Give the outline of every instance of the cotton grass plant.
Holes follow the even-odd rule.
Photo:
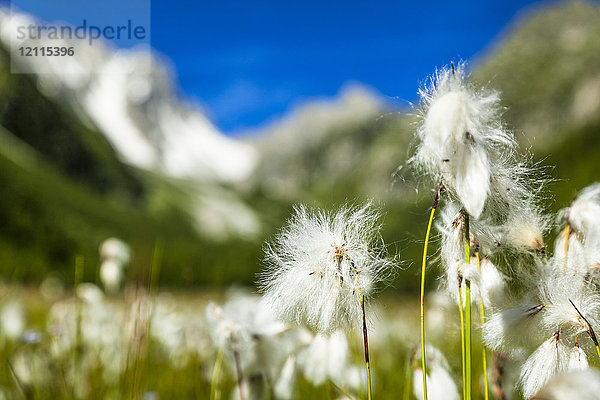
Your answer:
[[[372,396],[369,358],[368,335],[365,300],[371,297],[378,283],[388,278],[393,266],[391,259],[387,258],[379,236],[380,214],[372,205],[368,204],[363,206],[343,206],[336,212],[312,211],[303,206],[297,206],[288,224],[266,249],[267,268],[261,275],[260,285],[266,301],[278,317],[286,321],[304,324],[318,332],[328,334],[341,327],[346,328],[357,326],[362,321],[365,362],[367,374],[368,398]]]
[[[538,263],[535,270],[537,283],[522,295],[521,305],[513,306],[495,314],[484,326],[486,344],[492,348],[510,351],[516,346],[525,346],[535,343],[538,347],[527,359],[522,367],[519,384],[526,398],[532,397],[556,375],[568,371],[579,371],[589,369],[589,352],[600,354],[595,328],[600,322],[600,300],[597,284],[594,280],[594,273],[598,265],[596,255],[598,251],[596,241],[600,216],[595,211],[599,209],[598,184],[594,184],[582,191],[569,207],[560,211],[557,218],[563,225],[556,242],[553,256]]]
[[[421,297],[421,351],[425,353],[424,305],[424,277],[427,259],[427,247],[434,212],[442,202],[442,221],[436,225],[441,233],[440,261],[445,272],[444,287],[458,305],[460,315],[463,380],[463,398],[471,399],[471,325],[472,303],[479,304],[480,321],[484,329],[485,342],[492,350],[518,354],[535,338],[543,339],[543,344],[522,366],[520,385],[525,396],[530,397],[550,378],[570,365],[585,368],[588,364],[581,338],[586,334],[594,347],[598,348],[594,331],[599,313],[594,278],[599,258],[598,226],[600,190],[596,184],[586,189],[569,207],[558,214],[564,227],[557,241],[553,256],[548,259],[544,237],[552,217],[544,214],[540,206],[541,192],[547,180],[540,167],[518,152],[514,135],[502,123],[499,93],[470,83],[463,64],[457,68],[451,67],[439,70],[421,92],[420,119],[416,130],[417,148],[409,163],[439,184],[427,229],[422,266]],[[483,348],[482,357],[484,382],[483,397],[488,398],[487,355]],[[423,393],[427,399],[426,357],[422,357]],[[523,298],[525,303],[502,310],[507,301],[514,303],[515,296]],[[492,313],[488,322],[486,313]],[[444,189],[447,195],[439,196]]]
[[[418,146],[415,154],[410,161],[417,169],[423,171],[446,188],[452,197],[463,207],[462,216],[454,225],[456,234],[447,236],[442,245],[442,257],[446,257],[449,277],[457,282],[459,311],[461,316],[461,345],[463,349],[463,396],[470,400],[471,320],[471,281],[478,272],[471,261],[469,222],[471,216],[478,220],[484,211],[484,206],[493,204],[487,198],[495,192],[494,184],[501,182],[503,177],[510,176],[511,172],[502,169],[507,165],[505,161],[515,145],[513,136],[504,129],[499,117],[499,97],[497,92],[484,90],[468,83],[463,64],[456,69],[452,63],[450,68],[439,70],[431,80],[430,84],[420,91],[421,99],[421,121],[417,130]],[[424,398],[427,399],[426,378],[426,357],[422,357]],[[427,245],[432,218],[440,196],[438,188],[426,235]],[[423,258],[421,296],[423,302],[424,279],[426,259],[426,247]],[[424,326],[422,321],[421,334],[421,351],[425,352]],[[465,294],[463,312],[462,290]],[[421,305],[421,314],[425,308]]]

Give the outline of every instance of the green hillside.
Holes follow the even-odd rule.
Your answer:
[[[237,279],[243,269],[239,265],[249,265],[258,257],[259,247],[239,240],[224,244],[202,240],[190,222],[191,218],[183,206],[190,200],[179,185],[165,178],[133,168],[120,161],[115,151],[100,132],[83,123],[73,110],[40,92],[33,75],[11,75],[6,51],[0,51],[0,222],[0,275],[3,279],[38,282],[51,271],[68,281],[72,280],[75,256],[82,253],[86,260],[86,280],[95,280],[98,261],[98,245],[106,238],[117,235],[132,246],[134,256],[129,273],[131,279],[146,282],[156,240],[165,243],[162,280],[166,284],[188,284],[192,283],[219,284]],[[245,272],[241,276],[251,276],[253,272]],[[231,261],[230,253],[235,255],[235,262]]]

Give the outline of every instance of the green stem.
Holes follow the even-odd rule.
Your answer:
[[[471,304],[470,287],[471,285],[470,280],[465,280],[465,325],[465,344],[466,382],[466,390],[465,392],[467,400],[471,400]],[[464,224],[465,240],[465,263],[470,266],[470,244],[469,221],[469,215],[465,212]]]
[[[80,355],[82,343],[82,331],[81,327],[82,323],[82,306],[81,301],[77,296],[77,287],[83,282],[84,258],[82,255],[77,255],[75,261],[75,269],[74,286],[75,298],[76,320],[76,336],[74,352],[74,367],[73,390],[73,394],[75,398],[79,398],[77,390],[81,380]]]
[[[221,368],[222,363],[223,359],[223,350],[219,349],[213,370],[211,385],[210,400],[218,400],[220,396],[218,391],[217,391],[219,383]]]
[[[237,378],[237,382],[239,393],[239,399],[241,400],[245,400],[244,390],[243,383],[243,377],[240,359],[240,355],[236,345],[235,341],[232,340],[233,352],[236,371]]]
[[[414,351],[412,355],[407,358],[405,363],[405,367],[404,386],[402,400],[410,400],[410,393],[412,385],[412,378],[411,380],[413,370],[414,358]]]
[[[145,341],[141,344],[138,350],[134,373],[133,395],[135,396],[138,391],[145,383],[150,371],[150,357],[149,357],[151,341],[152,319],[154,314],[155,300],[161,268],[161,264],[164,247],[163,239],[157,239],[155,242],[150,272],[148,292],[148,309],[146,311]],[[143,369],[138,377],[137,372],[139,357],[142,357],[143,365]],[[141,314],[139,318],[144,318]]]
[[[488,400],[488,388],[487,365],[487,358],[485,344],[484,346],[482,342],[482,362],[483,366],[484,386],[484,400]],[[480,305],[481,323],[482,328],[485,323],[485,317],[483,299],[480,292]],[[475,251],[475,255],[477,264],[478,271],[481,272],[480,260],[479,251]]]
[[[340,386],[338,385],[334,382],[330,380],[330,383],[334,389],[341,393],[342,397],[344,397],[350,400],[352,400],[354,397]]]
[[[466,375],[465,352],[465,333],[464,314],[462,292],[462,278],[460,278],[459,285],[459,311],[460,319],[461,341],[461,355],[462,375],[462,379],[463,385],[462,389],[463,393],[463,400],[466,399]]]
[[[162,258],[164,250],[164,243],[162,239],[157,239],[155,243],[151,267],[150,275],[149,292],[151,299],[155,293],[158,287],[158,282],[160,274]]]
[[[567,262],[568,258],[568,252],[570,233],[570,225],[567,223],[564,229],[564,235],[565,239],[564,250],[563,271],[563,274],[566,273]]]
[[[471,399],[471,335],[471,315],[470,284],[470,280],[465,280],[466,284],[465,297],[465,340],[465,349],[466,371],[466,399],[469,400]]]
[[[363,331],[364,347],[366,370],[367,374],[368,396],[368,400],[372,400],[372,390],[371,383],[370,364],[369,353],[368,340],[367,329],[365,312],[365,308],[364,295],[363,297],[360,287],[358,290],[361,306],[362,311],[363,327]]]
[[[426,362],[425,339],[424,308],[425,277],[427,261],[427,252],[431,228],[433,219],[441,194],[444,189],[443,183],[440,181],[432,207],[426,233],[426,235],[423,252],[421,275],[420,298],[420,320],[421,342],[421,355],[423,379],[423,390],[424,400],[428,399],[427,390],[427,379],[426,381],[427,373]]]
[[[26,399],[29,397],[26,390],[21,381],[15,372],[10,360],[7,360],[7,365],[12,377],[15,382],[18,389],[23,398]]]

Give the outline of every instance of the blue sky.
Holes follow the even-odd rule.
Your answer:
[[[416,2],[384,1],[376,2],[356,1],[314,1],[296,2],[236,1],[171,2],[156,0],[152,4],[152,42],[154,47],[171,58],[177,68],[181,87],[185,92],[198,98],[218,127],[226,132],[234,132],[258,126],[281,115],[295,105],[315,97],[334,96],[346,82],[361,82],[373,88],[396,106],[406,106],[407,101],[414,100],[419,83],[438,66],[447,64],[450,59],[470,59],[488,46],[530,1],[479,2],[467,1],[436,1]]]
[[[282,115],[296,105],[316,97],[333,96],[348,82],[360,82],[376,90],[393,106],[403,107],[415,98],[418,86],[436,67],[447,64],[451,60],[471,60],[495,42],[513,19],[525,8],[539,2],[509,0],[494,2],[453,1],[402,2],[394,1],[367,2],[350,0],[342,1],[197,1],[153,0],[151,4],[151,44],[170,59],[176,68],[180,89],[184,95],[199,102],[219,129],[230,134],[254,128]],[[17,0],[27,3],[50,19],[67,12],[69,0]]]

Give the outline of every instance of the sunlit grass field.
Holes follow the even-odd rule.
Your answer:
[[[219,363],[219,351],[212,339],[205,315],[206,306],[212,302],[222,305],[236,299],[254,304],[256,297],[251,288],[236,288],[223,292],[179,291],[158,290],[151,298],[146,288],[130,286],[118,295],[105,295],[100,288],[88,283],[80,283],[76,297],[71,287],[65,288],[57,281],[49,280],[39,286],[2,285],[0,301],[2,323],[21,326],[9,335],[3,330],[1,353],[3,367],[0,371],[0,396],[9,399],[68,399],[72,398],[129,399],[237,398],[234,365],[227,352],[222,354],[223,360]],[[371,311],[370,332],[371,359],[373,375],[373,397],[380,399],[414,399],[411,380],[414,371],[420,372],[412,356],[419,343],[418,314],[418,299],[383,293]],[[317,371],[303,371],[310,366],[297,368],[290,398],[310,399],[366,398],[362,342],[360,326],[344,335],[348,338],[348,355],[334,346],[326,347],[320,358],[311,358],[324,364],[313,366]],[[451,373],[457,381],[460,374],[460,343],[457,308],[444,303],[444,298],[432,297],[428,317],[429,340],[446,354]],[[255,369],[254,376],[243,376],[250,386],[267,398],[274,398],[272,377]],[[313,334],[303,330],[306,336],[293,354],[302,357],[314,339]],[[352,371],[353,377],[345,383],[337,377],[328,378],[330,373],[344,370]],[[278,354],[263,356],[276,359],[286,355],[288,347],[281,346],[268,349]],[[241,351],[240,356],[263,357],[262,350],[256,347],[248,353]],[[474,356],[474,376],[481,372],[479,357]],[[473,390],[475,395],[481,390],[482,380],[474,379]],[[251,339],[256,345],[274,338],[257,336]],[[323,375],[322,384],[315,384],[311,375]],[[301,328],[286,326],[279,336]],[[480,354],[480,349],[475,345],[474,355]]]

